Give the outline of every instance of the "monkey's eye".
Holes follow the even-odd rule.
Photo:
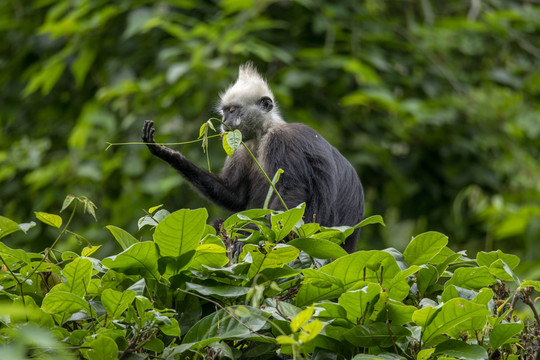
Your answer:
[[[233,113],[235,113],[237,109],[235,106],[231,106],[228,110],[228,112],[232,114]]]

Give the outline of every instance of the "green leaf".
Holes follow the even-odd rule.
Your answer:
[[[518,286],[521,282],[518,277],[511,269],[502,259],[498,259],[489,265],[489,272],[499,279],[506,281],[515,281]]]
[[[28,264],[31,262],[31,259],[27,252],[21,249],[12,249],[10,248],[2,242],[0,242],[0,254],[6,254],[14,258],[18,261],[22,261],[23,263]]]
[[[76,199],[75,196],[71,195],[67,195],[63,203],[63,205],[60,211],[61,212],[62,212],[68,208],[72,202]]]
[[[21,230],[21,229],[17,223],[10,219],[6,217],[0,216],[0,239],[14,232]]]
[[[294,239],[286,243],[295,247],[305,252],[311,256],[315,258],[322,259],[329,259],[333,258],[336,259],[340,257],[348,255],[348,253],[340,246],[330,241],[325,239],[309,238],[301,238],[297,239]]]
[[[110,225],[106,226],[106,227],[117,241],[119,243],[123,250],[125,250],[134,244],[138,242],[139,241],[130,234],[121,228]]]
[[[226,133],[226,134],[223,138],[222,144],[223,148],[227,154],[228,156],[232,156],[233,153],[238,149],[242,142],[242,135],[240,131],[238,130],[233,130],[235,131],[230,131]]]
[[[133,290],[128,290],[121,292],[111,289],[106,289],[102,292],[101,299],[102,303],[110,318],[113,319],[119,318],[122,314],[131,304],[135,298],[136,294]]]
[[[495,325],[490,333],[489,340],[492,349],[497,349],[503,345],[511,341],[512,337],[521,332],[524,326],[522,323],[500,323]]]
[[[199,130],[199,135],[198,139],[199,138],[203,137],[203,135],[207,134],[208,130],[207,129],[208,122],[206,122],[202,124]]]
[[[271,268],[279,268],[290,262],[294,261],[298,256],[300,252],[297,248],[284,244],[276,244],[267,254],[262,254],[258,249],[252,246],[245,245],[252,257],[252,263],[248,272],[248,276],[251,280],[256,275],[266,269]]]
[[[229,259],[227,255],[227,251],[222,245],[212,244],[204,244],[197,247],[196,252],[190,264],[190,267],[196,269],[201,270],[205,267],[216,268],[220,268],[228,263]]]
[[[435,350],[435,348],[427,348],[429,349],[424,349],[418,352],[417,356],[417,360],[429,360],[434,352]]]
[[[522,289],[526,287],[533,287],[535,290],[540,291],[540,281],[536,281],[528,280],[526,281],[525,281],[520,285],[520,289]]]
[[[379,304],[382,305],[380,310],[377,315],[376,320],[382,322],[388,321],[395,325],[403,325],[408,323],[412,321],[412,317],[414,313],[417,309],[415,306],[406,305],[401,302],[396,301],[391,299],[385,299],[382,295],[379,299],[379,303],[376,305],[376,309]],[[382,300],[385,302],[381,304]]]
[[[365,219],[358,224],[354,226],[354,229],[360,228],[368,225],[375,224],[380,224],[384,226],[385,226],[385,224],[382,217],[379,215],[374,215]]]
[[[164,324],[166,323],[161,324],[158,326],[159,328],[165,335],[172,336],[180,337],[181,335],[181,331],[178,322],[175,318],[172,318],[168,320],[170,320],[170,324]]]
[[[293,335],[285,336],[287,335],[280,335],[276,337],[277,342],[281,345],[290,344],[297,344],[297,341],[295,340]]]
[[[347,318],[354,324],[358,324],[358,321],[363,318],[369,318],[370,314],[368,312],[372,309],[377,297],[381,294],[382,290],[380,285],[371,283],[361,289],[348,291],[339,297],[338,303],[347,311]]]
[[[89,360],[103,360],[114,359],[118,358],[118,346],[115,341],[111,338],[107,336],[103,335],[97,335],[96,339],[89,343],[90,348],[87,352]]]
[[[403,254],[406,262],[410,265],[422,265],[426,264],[438,254],[448,243],[448,237],[443,234],[436,232],[426,232],[415,237],[408,245]]]
[[[296,332],[310,320],[314,312],[314,307],[312,306],[297,314],[292,320],[290,325],[293,332]]]
[[[421,297],[423,297],[429,287],[437,282],[439,278],[439,274],[437,270],[438,269],[431,265],[425,265],[418,271],[416,279],[418,291]]]
[[[107,267],[127,274],[140,274],[145,277],[150,277],[159,280],[160,276],[158,269],[158,254],[155,243],[150,241],[145,242],[139,242],[131,246],[127,249],[117,255],[106,258],[102,261],[102,264]]]
[[[202,236],[205,231],[205,227],[208,214],[206,209],[202,208],[195,210],[182,209],[172,213],[159,223],[154,232],[154,241],[159,247],[161,256],[170,256],[177,257],[182,255],[197,248]]]
[[[374,323],[376,324],[362,325],[358,325],[345,332],[344,336],[347,341],[356,346],[365,347],[374,347],[376,346],[382,348],[390,347],[397,342],[399,342],[412,334],[406,327],[392,325],[381,323]]]
[[[296,207],[283,212],[271,215],[271,225],[272,231],[274,231],[276,235],[276,241],[279,241],[286,237],[298,223],[300,221],[301,221],[304,214],[305,208],[305,202]]]
[[[164,348],[164,342],[157,338],[153,338],[144,344],[143,348],[152,352],[159,353],[163,352]]]
[[[150,208],[148,211],[149,214],[153,214],[156,210],[160,209],[163,205],[164,204],[161,204]]]
[[[89,315],[93,316],[93,312],[89,305],[82,297],[70,292],[62,291],[54,291],[47,294],[43,300],[42,308],[45,312],[53,314],[58,314],[65,313],[72,314],[79,311],[85,311]]]
[[[92,273],[92,263],[90,260],[82,258],[76,258],[70,263],[66,265],[62,272],[62,274],[66,280],[67,287],[65,289],[74,294],[81,296],[81,297],[86,295],[88,287],[89,286]]]
[[[503,253],[501,250],[490,252],[478,252],[477,255],[476,260],[479,266],[485,266],[489,268],[494,262],[500,259],[509,266],[512,270],[517,267],[520,262],[520,260],[518,256]]]
[[[246,210],[232,215],[224,221],[224,226],[227,230],[229,232],[234,228],[238,229],[247,224],[255,221],[256,220],[258,221],[263,219],[274,211],[267,209],[249,209],[251,210]]]
[[[88,257],[94,253],[102,247],[102,245],[94,246],[90,246],[92,245],[85,247],[81,252],[81,256],[84,257]]]
[[[315,339],[320,333],[323,327],[323,323],[320,320],[316,319],[315,320],[306,324],[302,326],[302,330],[299,335],[299,340],[303,342],[304,344],[309,342]]]
[[[446,335],[453,337],[458,336],[460,332],[470,330],[469,324],[473,317],[480,317],[486,319],[491,313],[486,306],[475,304],[462,298],[456,298],[450,300],[443,305],[424,329],[422,336],[425,346],[429,346],[436,345],[447,339]],[[416,317],[413,314],[413,319]]]
[[[36,217],[42,222],[53,227],[58,228],[62,225],[62,219],[60,216],[43,212],[35,212]]]
[[[52,328],[54,327],[54,322],[52,316],[44,311],[38,306],[33,297],[24,295],[24,302],[21,296],[14,299],[12,303],[8,305],[11,309],[8,313],[11,324],[19,323],[26,324],[31,323],[45,327]],[[3,302],[7,305],[9,303]]]
[[[182,342],[184,348],[177,349],[179,351],[186,350],[193,347],[201,348],[215,341],[224,340],[231,340],[248,338],[256,335],[252,332],[261,330],[267,323],[266,319],[269,315],[256,308],[241,305],[239,306],[234,306],[219,310],[205,317],[195,324],[186,334]],[[236,310],[240,308],[246,309],[240,313],[250,316],[238,317]]]
[[[454,273],[452,277],[445,283],[445,287],[450,285],[454,285],[468,289],[478,289],[489,286],[493,285],[497,282],[493,275],[489,271],[485,266],[480,267],[470,268],[458,268]]]
[[[488,360],[488,354],[486,350],[482,347],[478,345],[467,344],[466,342],[455,340],[450,339],[436,346],[435,350],[434,355],[440,358],[453,357],[457,359],[478,360]]]
[[[235,286],[224,284],[217,283],[211,284],[198,284],[187,282],[186,285],[186,290],[191,290],[205,296],[212,295],[216,295],[222,297],[239,297],[248,294],[251,288],[247,287],[243,287]]]

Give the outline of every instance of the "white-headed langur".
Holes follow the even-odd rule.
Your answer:
[[[225,124],[232,129],[240,129],[244,141],[271,179],[280,167],[283,171],[276,187],[289,209],[305,202],[305,222],[315,221],[324,226],[356,225],[364,218],[364,198],[362,184],[352,165],[316,131],[306,125],[298,123],[286,123],[281,117],[272,92],[267,83],[250,62],[240,66],[238,79],[220,96],[219,111]],[[180,153],[155,143],[153,122],[146,120],[142,132],[142,141],[155,145],[148,145],[150,152],[168,163],[184,177],[205,197],[214,203],[231,211],[237,212],[250,208],[262,208],[270,185],[244,147],[241,147],[226,161],[219,175],[214,174],[192,163]],[[348,253],[355,252],[359,233],[358,229],[341,245]],[[274,193],[269,204],[271,210],[284,210],[281,202]]]

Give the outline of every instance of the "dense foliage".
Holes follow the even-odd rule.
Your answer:
[[[540,319],[536,312],[532,322],[517,320],[514,311],[517,304],[524,303],[534,309],[530,295],[533,288],[540,289],[539,281],[521,282],[513,271],[520,258],[499,251],[481,252],[473,259],[447,248],[448,238],[441,233],[427,232],[415,237],[402,253],[394,249],[364,251],[348,254],[338,245],[354,228],[383,222],[380,216],[369,217],[355,227],[325,228],[313,223],[303,223],[304,204],[284,212],[257,209],[235,214],[224,221],[217,236],[214,228],[206,224],[207,209],[168,211],[154,207],[137,223],[140,228],[151,226],[153,237],[139,240],[120,228],[111,225],[107,227],[123,249],[121,253],[101,259],[94,257],[101,247],[88,244],[81,252],[59,251],[55,248],[69,232],[78,205],[93,215],[94,205],[88,199],[68,196],[61,211],[72,209],[67,223],[58,215],[41,212],[35,214],[40,221],[58,230],[56,241],[42,253],[33,253],[0,244],[2,268],[0,299],[0,340],[8,343],[0,348],[2,358],[18,360],[26,358],[67,359],[77,356],[89,359],[178,359],[195,358],[218,359],[273,359],[278,355],[296,359],[461,359],[476,360],[499,359],[534,359],[539,351]],[[35,224],[19,224],[0,216],[0,239],[19,230],[29,231]],[[245,243],[237,259],[232,251],[238,239]],[[508,291],[511,283],[516,291]]]
[[[456,250],[467,241],[467,248],[490,251],[498,247],[518,254],[532,266],[540,251],[535,244],[540,233],[539,97],[540,17],[539,6],[533,2],[513,0],[394,1],[275,1],[271,0],[215,1],[175,0],[152,2],[140,0],[39,0],[30,2],[10,1],[0,2],[0,184],[0,213],[23,223],[34,209],[52,211],[59,208],[66,193],[83,194],[95,200],[102,218],[135,232],[132,222],[133,209],[147,208],[149,203],[164,203],[169,209],[208,207],[171,169],[152,159],[144,147],[115,147],[105,152],[106,142],[138,141],[143,119],[154,119],[160,127],[160,141],[184,141],[196,138],[198,126],[212,116],[216,97],[235,77],[238,64],[252,59],[267,76],[287,120],[307,123],[321,132],[353,162],[366,187],[368,213],[383,214],[389,227],[385,234],[374,228],[364,232],[360,248],[404,247],[407,237],[433,228],[449,235]],[[103,224],[79,222],[77,230],[84,235],[107,238]],[[53,235],[45,227],[28,237],[15,236],[14,242],[33,240],[33,250],[40,250],[39,239],[51,239]],[[196,163],[205,164],[204,155],[197,144],[180,148]],[[212,169],[219,169],[221,153],[214,152]],[[229,215],[214,207],[210,207],[211,218]],[[108,254],[117,250],[106,244]]]

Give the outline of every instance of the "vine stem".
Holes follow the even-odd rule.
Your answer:
[[[156,143],[134,142],[116,143],[106,142],[107,146],[105,150],[106,152],[110,147],[114,146],[133,145],[152,145],[167,146],[182,145],[186,145],[203,141],[203,139],[198,139],[189,141],[184,142],[168,143]],[[209,136],[206,138],[213,138],[222,136],[220,134],[216,134],[216,135]]]

